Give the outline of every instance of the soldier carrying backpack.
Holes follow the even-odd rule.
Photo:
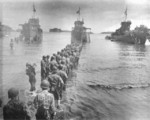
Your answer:
[[[41,83],[42,92],[41,92],[35,97],[34,102],[35,108],[37,108],[36,119],[37,120],[52,120],[54,118],[55,110],[56,110],[55,107],[55,103],[54,96],[50,93],[48,92],[50,85],[48,81],[47,80],[43,80]]]

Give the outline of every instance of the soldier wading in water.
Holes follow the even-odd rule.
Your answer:
[[[28,63],[26,63],[26,73],[29,77],[29,81],[31,86],[30,91],[32,91],[36,90],[35,86],[36,80],[35,75],[36,75],[34,66],[36,66],[34,65],[36,64],[32,65]]]
[[[36,116],[36,120],[53,120],[56,109],[55,108],[55,102],[53,94],[52,94],[48,92],[50,85],[48,81],[47,80],[43,80],[41,83],[42,92],[41,92],[35,97],[34,102],[35,107],[37,110]]]
[[[4,106],[3,111],[3,116],[4,120],[30,120],[30,117],[27,111],[27,108],[24,103],[19,100],[19,92],[16,88],[12,88],[8,90],[8,98],[11,100]]]

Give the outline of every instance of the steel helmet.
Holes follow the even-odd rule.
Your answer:
[[[28,63],[26,63],[27,68],[29,66],[31,65]]]
[[[65,64],[65,61],[63,60],[62,59],[61,64]]]
[[[45,59],[46,57],[47,56],[42,56],[42,59]]]
[[[57,66],[55,64],[52,68],[52,71],[57,71]]]
[[[41,83],[41,88],[45,88],[46,89],[47,87],[47,90],[50,86],[49,82],[47,80],[43,80]]]
[[[59,65],[58,68],[60,70],[64,69],[63,68],[63,65]]]
[[[45,57],[50,58],[50,56],[48,55]]]
[[[8,98],[14,98],[18,96],[19,94],[19,90],[15,88],[10,88],[8,91]]]

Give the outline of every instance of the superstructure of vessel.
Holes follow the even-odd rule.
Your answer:
[[[125,14],[125,20],[122,22],[121,23],[121,27],[111,34],[111,36],[106,36],[106,39],[109,39],[113,41],[118,41],[131,44],[145,44],[147,36],[148,36],[148,29],[146,29],[146,27],[142,25],[140,27],[136,27],[135,29],[131,31],[130,28],[131,23],[132,25],[131,21],[127,20],[126,21],[127,17],[127,9],[126,7]]]
[[[39,22],[39,18],[36,18],[35,16],[36,10],[34,4],[33,7],[33,14],[32,18],[29,19],[27,23],[21,24],[19,25],[23,27],[22,28],[20,35],[21,39],[22,39],[27,42],[41,42],[43,37],[43,31],[40,26]]]
[[[71,43],[76,43],[74,42],[83,43],[90,42],[90,32],[87,32],[87,30],[92,30],[89,28],[87,28],[83,26],[84,24],[84,20],[82,20],[84,19],[80,20],[80,7],[79,10],[77,12],[78,16],[79,15],[77,19],[74,23],[74,27],[72,28],[71,35]]]

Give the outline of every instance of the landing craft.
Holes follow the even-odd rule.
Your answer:
[[[71,43],[85,43],[90,42],[90,32],[87,32],[87,30],[91,30],[91,28],[87,28],[83,26],[84,24],[84,20],[82,20],[84,19],[80,20],[80,7],[79,9],[76,13],[78,14],[78,18],[77,19],[74,23],[75,26],[72,28],[71,35]]]
[[[29,19],[27,23],[21,24],[19,25],[23,27],[22,28],[20,35],[20,38],[28,43],[39,42],[43,41],[42,40],[43,34],[43,30],[40,28],[39,19],[35,17],[36,10],[34,4],[33,5],[33,14],[32,18]]]
[[[110,39],[111,41],[115,41],[127,43],[132,44],[137,44],[141,45],[145,44],[146,40],[146,38],[148,35],[148,30],[146,26],[142,25],[140,27],[136,27],[135,29],[131,31],[130,29],[130,25],[133,23],[131,21],[127,20],[127,7],[124,14],[125,14],[125,19],[122,23],[121,21],[121,27],[111,34],[111,36],[106,36],[106,39]]]

